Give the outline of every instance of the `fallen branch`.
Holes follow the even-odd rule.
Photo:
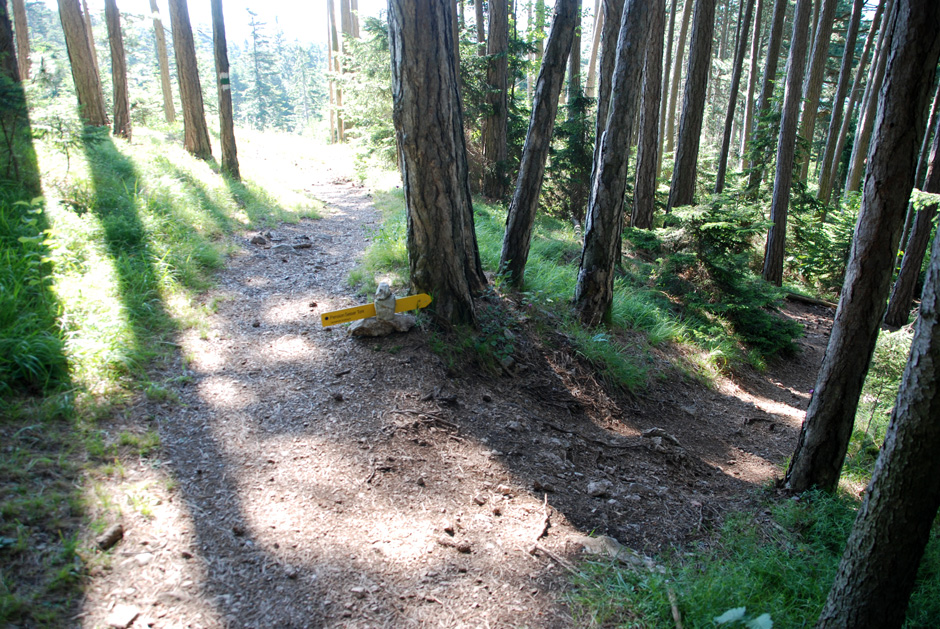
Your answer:
[[[683,629],[680,611],[679,612],[677,597],[674,591],[670,585],[666,584],[667,596],[670,603],[673,618],[675,623],[676,629]]]
[[[547,535],[548,530],[550,526],[550,520],[551,508],[548,504],[547,499],[547,494],[544,494],[544,499],[543,504],[544,514],[543,519],[536,536],[536,542],[543,537]]]
[[[785,297],[786,299],[810,305],[816,305],[836,309],[838,304],[831,302],[811,297],[788,291],[785,291]]]
[[[546,548],[540,544],[536,543],[530,552],[530,554],[534,554],[534,551],[539,551],[555,561],[564,568],[575,575],[579,574],[576,568],[567,560]]]

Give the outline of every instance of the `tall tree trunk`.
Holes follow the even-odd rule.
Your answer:
[[[860,188],[865,166],[865,159],[877,113],[877,108],[879,101],[879,96],[891,45],[891,25],[889,20],[885,20],[876,50],[872,74],[866,87],[866,95],[859,113],[859,119],[844,190],[848,192],[857,192]],[[888,15],[897,0],[889,0]]]
[[[694,199],[697,169],[697,163],[704,113],[715,20],[715,0],[696,0],[696,7],[693,19],[693,30],[690,48],[684,101],[674,168],[667,210],[677,207],[691,204]]]
[[[810,58],[810,65],[803,85],[803,106],[798,137],[806,140],[811,147],[814,136],[815,124],[826,64],[829,54],[829,46],[832,32],[837,0],[823,0],[815,31],[815,37]],[[810,159],[810,149],[798,156],[800,168],[800,177],[802,182],[807,179]]]
[[[743,66],[744,53],[747,47],[747,32],[753,12],[754,0],[746,0],[746,9],[742,20],[739,26],[741,33],[736,50],[731,80],[729,102],[726,114],[722,146],[720,152],[716,180],[715,192],[719,194],[723,191],[731,142],[731,134],[737,102],[737,98]]]
[[[93,27],[87,3],[87,0],[82,0],[83,11],[82,14],[85,25],[85,30],[96,76],[97,76],[100,83],[100,71],[93,34]]]
[[[836,182],[842,153],[848,136],[848,131],[852,122],[855,106],[861,96],[862,86],[869,57],[873,44],[881,28],[879,28],[886,4],[885,0],[880,0],[870,27],[869,31],[853,84],[849,93],[849,97],[835,146],[831,151],[828,181],[825,186],[820,181],[819,198],[828,204],[834,186]]]
[[[478,56],[486,56],[486,44],[485,21],[483,2],[483,0],[473,0],[475,9],[475,20],[478,48]]]
[[[726,52],[728,39],[728,24],[730,20],[730,0],[723,0],[721,7],[721,15],[720,22],[721,28],[719,40],[719,45],[717,51],[717,58],[720,60],[724,60],[727,56]]]
[[[114,117],[113,128],[113,134],[130,140],[132,135],[129,107],[129,101],[126,72],[126,61],[121,28],[119,11],[115,0],[105,0],[105,14],[111,54]]]
[[[610,104],[604,131],[600,139],[587,214],[584,241],[575,293],[575,305],[582,323],[593,327],[610,319],[610,311],[613,298],[613,273],[622,232],[624,193],[629,153],[628,144],[632,134],[638,103],[645,52],[650,0],[627,0],[623,9],[610,95]]]
[[[28,81],[30,78],[30,50],[27,15],[24,0],[12,0],[12,4],[15,30],[16,52],[19,69],[19,74],[21,81]]]
[[[333,60],[331,69],[335,76],[340,76],[343,72],[342,56],[343,50],[341,32],[337,25],[336,8],[333,0],[327,0],[327,9],[329,14],[330,38]],[[336,142],[345,143],[345,130],[343,109],[343,94],[342,89],[334,80],[333,85],[333,97],[336,127]]]
[[[862,202],[843,287],[828,346],[796,448],[786,476],[787,485],[794,491],[803,491],[814,486],[830,491],[836,487],[851,434],[860,393],[875,345],[887,298],[906,206],[913,186],[918,150],[926,125],[926,105],[940,52],[940,3],[899,0],[886,16],[885,27],[894,33],[883,87],[880,93],[878,119],[869,155]]]
[[[453,4],[436,0],[389,0],[389,36],[391,55],[394,122],[399,145],[407,210],[407,245],[412,288],[433,295],[432,313],[440,320],[452,323],[474,323],[475,315],[472,294],[487,284],[480,262],[473,222],[462,114],[457,86],[459,82],[454,61],[454,42],[450,14]]]
[[[582,93],[581,78],[581,38],[580,34],[581,30],[581,0],[578,0],[578,4],[575,19],[575,23],[568,61],[568,91],[567,104],[571,104],[573,98]],[[571,111],[569,108],[568,119],[571,120]],[[546,41],[546,50],[545,54],[547,54],[548,43]]]
[[[508,186],[507,173],[508,146],[507,141],[508,113],[508,0],[492,0],[489,4],[489,17],[487,47],[486,101],[491,113],[483,121],[483,141],[484,171],[483,194],[490,199],[503,199],[506,195]]]
[[[603,13],[601,13],[601,0],[595,0],[595,8],[591,50],[589,57],[588,71],[585,94],[589,98],[595,98],[597,94],[597,58],[601,40],[601,36],[603,25]]]
[[[675,148],[675,122],[679,91],[680,80],[682,75],[683,59],[689,23],[695,0],[684,0],[683,18],[676,50],[676,57],[673,77],[669,95],[668,113],[666,118],[665,137],[665,153],[672,153]]]
[[[851,627],[902,627],[918,570],[940,503],[940,456],[940,380],[937,367],[940,363],[940,240],[939,236],[935,241],[918,321],[916,325],[911,350],[884,443],[837,572],[835,580],[817,625],[818,629]],[[934,16],[933,35],[940,25]]]
[[[107,116],[100,82],[94,66],[92,51],[88,45],[88,37],[78,0],[58,0],[60,19],[62,24],[82,121],[87,125],[96,126],[108,126],[109,122]]]
[[[167,123],[174,123],[176,118],[175,107],[172,94],[171,83],[164,28],[160,17],[159,10],[156,0],[150,0],[150,5],[152,16],[156,43],[156,47],[161,79],[161,86],[163,98],[165,118]]]
[[[891,293],[884,323],[894,326],[901,326],[907,323],[917,281],[925,254],[929,245],[929,239],[937,212],[938,204],[934,202],[916,210],[912,229],[904,251],[901,267]],[[930,151],[929,167],[926,180],[922,191],[935,194],[940,192],[940,122],[934,126],[934,136]],[[940,88],[936,93],[940,97]]]
[[[762,83],[760,94],[755,109],[755,122],[752,133],[752,138],[756,139],[757,135],[763,131],[761,121],[768,112],[773,98],[787,7],[789,0],[775,0]],[[761,183],[763,177],[765,157],[750,162],[747,188],[751,194],[755,194]]]
[[[662,171],[662,161],[665,150],[665,140],[666,118],[669,96],[669,88],[671,80],[673,41],[674,37],[675,19],[677,8],[677,0],[671,0],[670,18],[668,23],[664,61],[665,67],[663,71],[660,104],[658,133],[659,137],[659,143],[655,176],[657,181]]]
[[[358,0],[350,0],[351,18],[351,33],[352,37],[358,39],[360,36],[360,26],[359,17]],[[459,37],[457,40],[457,48],[459,48]]]
[[[826,140],[821,157],[819,161],[818,198],[828,203],[831,186],[830,169],[844,110],[844,104],[846,95],[851,78],[855,47],[862,14],[865,4],[864,0],[854,0],[851,17],[846,32],[842,63],[836,92],[833,98],[833,107],[828,128]]]
[[[652,229],[659,156],[659,117],[663,76],[662,71],[665,10],[665,0],[652,0],[649,19],[649,43],[646,50],[643,78],[642,105],[640,109],[638,150],[631,225],[636,228]]]
[[[240,174],[234,128],[231,85],[229,73],[229,66],[222,0],[211,0],[215,65],[217,73],[217,81],[220,123],[220,130],[222,159],[221,168],[223,173],[236,180],[240,180]]]
[[[740,158],[740,166],[743,171],[746,164],[746,158],[748,150],[748,143],[751,137],[753,126],[754,104],[754,97],[761,44],[763,0],[757,0],[751,45],[748,82],[745,103],[744,119],[741,132]]]
[[[553,127],[565,74],[565,61],[572,47],[576,22],[580,7],[580,0],[557,0],[553,19],[534,92],[532,111],[514,194],[509,209],[500,262],[500,272],[506,275],[513,285],[522,286],[524,277],[524,271],[530,247],[532,233]]]
[[[604,12],[601,57],[599,69],[599,78],[595,132],[594,159],[592,169],[595,175],[598,164],[598,152],[600,147],[602,135],[606,127],[612,81],[617,55],[617,47],[624,4],[624,0],[603,0]]]
[[[811,11],[810,0],[798,0],[796,6],[788,60],[788,70],[780,128],[777,145],[777,160],[771,210],[771,226],[767,236],[762,275],[765,280],[778,286],[782,284],[787,218],[794,163],[801,92],[804,77],[808,26]]]
[[[199,78],[193,37],[186,0],[169,0],[169,9],[184,123],[184,149],[201,159],[210,159],[212,155],[211,146],[205,118],[202,92]]]
[[[14,194],[19,193],[18,199],[26,201],[41,194],[41,187],[37,160],[34,148],[27,104],[20,75],[13,30],[6,3],[0,3],[0,73],[7,83],[4,89],[4,105],[0,111],[0,179],[13,183],[12,190]]]

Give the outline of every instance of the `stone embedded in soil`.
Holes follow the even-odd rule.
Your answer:
[[[139,615],[141,611],[137,608],[129,605],[120,604],[115,606],[111,613],[108,617],[106,622],[108,627],[120,629],[125,629],[130,626]]]
[[[356,321],[349,328],[349,335],[356,337],[378,337],[390,335],[394,332],[399,332],[403,333],[408,331],[415,325],[416,321],[412,315],[407,315],[399,314],[389,319],[379,319],[375,317]]]
[[[676,437],[661,428],[655,427],[644,431],[643,430],[642,437],[649,438],[654,438],[658,437],[667,441],[677,446],[681,445]]]
[[[123,539],[124,534],[124,530],[122,525],[119,523],[114,525],[113,525],[96,538],[96,544],[99,549],[103,551],[110,549]]]
[[[591,481],[587,487],[588,494],[594,497],[608,497],[613,488],[613,486],[611,482],[607,480]]]
[[[250,239],[249,243],[256,245],[265,245],[269,242],[261,235],[255,235]]]
[[[271,248],[271,252],[277,254],[291,253],[296,254],[297,252],[295,248],[291,245],[286,243],[281,243]]]

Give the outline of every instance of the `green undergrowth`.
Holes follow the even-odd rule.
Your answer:
[[[829,591],[858,507],[857,501],[848,497],[809,492],[798,499],[774,499],[759,513],[737,513],[729,516],[709,540],[669,551],[659,558],[662,570],[627,566],[611,561],[583,562],[573,580],[574,590],[570,596],[576,625],[587,627],[675,627],[670,600],[671,591],[685,627],[716,627],[716,619],[730,610],[744,607],[744,619],[755,620],[767,613],[774,627],[809,627],[815,624]],[[909,606],[906,627],[933,627],[940,616],[940,528],[935,526],[918,574],[918,581]]]
[[[653,364],[650,349],[668,343],[687,348],[674,353],[677,368],[708,381],[715,375],[748,363],[761,368],[769,358],[795,352],[794,339],[801,329],[775,312],[782,293],[759,279],[750,268],[746,250],[753,237],[767,225],[743,209],[729,215],[712,206],[675,212],[670,226],[653,231],[626,230],[623,263],[616,279],[610,327],[585,331],[569,308],[576,281],[581,249],[580,237],[571,223],[544,214],[537,217],[522,291],[507,293],[500,277],[494,277],[495,293],[512,298],[522,314],[549,330],[562,333],[578,354],[595,366],[601,378],[611,386],[637,391],[647,386]],[[349,281],[365,295],[372,293],[377,281],[386,280],[401,290],[408,285],[405,208],[402,189],[376,193],[376,200],[383,213],[383,223],[371,233],[371,244]],[[483,268],[491,274],[497,270],[505,223],[505,209],[477,201],[474,208],[477,237]],[[492,344],[485,329],[478,339],[446,341],[450,361],[468,349],[477,351]],[[483,363],[494,362],[484,352]]]
[[[299,195],[221,177],[217,163],[195,160],[179,146],[180,128],[153,130],[137,127],[133,144],[111,138],[105,129],[82,129],[71,110],[49,107],[32,112],[38,138],[36,147],[43,178],[43,199],[23,199],[16,186],[0,186],[0,626],[64,626],[76,612],[74,606],[81,597],[83,557],[95,554],[83,546],[89,510],[83,488],[88,478],[120,475],[123,461],[151,457],[159,446],[159,436],[150,429],[115,429],[108,420],[120,414],[125,404],[142,396],[173,404],[172,383],[161,380],[162,366],[179,361],[176,333],[204,326],[212,306],[199,299],[232,249],[230,236],[242,230],[272,228],[281,222],[316,216],[320,205]]]

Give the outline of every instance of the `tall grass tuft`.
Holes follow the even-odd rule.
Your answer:
[[[30,202],[18,200],[19,192],[8,188],[0,188],[0,397],[7,398],[13,391],[22,390],[39,393],[64,381],[68,375],[68,365],[64,352],[64,343],[57,322],[60,306],[52,290],[52,270],[48,226],[41,199]]]

